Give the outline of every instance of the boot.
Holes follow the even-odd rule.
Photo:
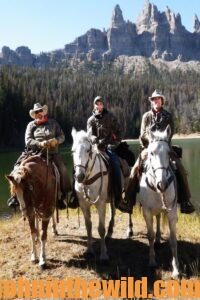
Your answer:
[[[68,200],[67,205],[69,208],[75,209],[79,207],[79,203],[77,195],[75,189],[73,188],[71,192]]]
[[[122,198],[117,207],[121,212],[125,213],[132,214],[133,210],[133,206],[129,203],[131,202],[126,202],[125,199]]]
[[[15,194],[14,196],[10,197],[7,201],[7,203],[8,207],[16,209],[18,206],[19,208],[19,202]]]
[[[67,209],[66,208],[66,206],[65,201],[66,197],[63,193],[60,199],[58,199],[57,204],[57,208],[61,210]]]
[[[187,173],[184,167],[181,162],[181,160],[176,158],[175,162],[176,164],[177,169],[175,173],[176,175],[177,182],[178,198],[178,202],[180,203],[180,207],[181,213],[190,214],[194,212],[195,210],[195,209],[193,205],[190,201],[191,195],[188,181],[187,177]]]
[[[180,204],[181,212],[181,213],[190,214],[194,212],[195,210],[194,206],[193,205],[190,201],[191,200],[186,200],[188,201],[184,201]]]

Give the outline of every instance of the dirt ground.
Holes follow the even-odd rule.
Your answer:
[[[47,266],[45,270],[41,270],[37,264],[30,263],[30,237],[28,223],[17,216],[7,220],[1,220],[0,225],[0,277],[8,279],[16,279],[20,277],[24,277],[28,279],[54,277],[59,279],[69,277],[82,277],[88,280],[93,279],[117,279],[123,276],[132,276],[136,279],[143,277],[148,277],[150,287],[156,279],[167,279],[171,277],[171,254],[169,245],[167,239],[168,233],[164,234],[160,245],[156,247],[156,257],[159,268],[153,269],[148,268],[148,244],[144,219],[137,208],[133,216],[134,237],[127,239],[126,232],[128,225],[128,214],[117,213],[115,220],[115,227],[113,238],[107,241],[108,252],[110,259],[109,264],[101,264],[99,259],[100,247],[99,238],[97,230],[97,222],[98,218],[95,210],[93,213],[93,227],[95,256],[91,258],[85,257],[85,252],[87,244],[85,227],[82,213],[80,213],[80,228],[77,214],[70,211],[69,220],[64,212],[60,216],[60,221],[57,227],[59,235],[54,237],[49,225],[48,240],[46,247],[47,251]],[[200,273],[200,217],[196,215],[192,216],[185,216],[181,215],[179,220],[177,237],[178,241],[178,252],[181,275],[186,278],[198,277]]]

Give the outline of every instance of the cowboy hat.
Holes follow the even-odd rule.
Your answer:
[[[103,103],[104,104],[103,98],[101,96],[97,96],[94,100],[93,102],[94,106],[98,101]]]
[[[48,109],[47,105],[42,106],[40,103],[35,103],[33,109],[30,110],[29,113],[31,117],[31,118],[35,119],[35,116],[36,112],[42,110],[45,114],[46,115],[48,111]]]
[[[162,95],[162,93],[157,90],[155,90],[152,94],[150,98],[149,96],[149,100],[152,101],[153,101],[154,98],[158,98],[156,97],[162,98],[163,101],[162,102],[163,106],[165,102],[165,97],[166,96]]]

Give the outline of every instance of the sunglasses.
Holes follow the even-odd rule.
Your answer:
[[[38,114],[44,111],[41,109],[39,111],[38,109],[35,113],[36,116]]]

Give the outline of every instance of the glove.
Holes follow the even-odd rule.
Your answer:
[[[108,145],[107,148],[112,151],[113,150],[114,150],[119,146],[120,142],[117,142],[117,141],[113,143]]]
[[[59,144],[58,140],[55,138],[51,138],[53,139],[48,140],[49,147],[54,148]]]
[[[106,139],[101,139],[98,141],[98,145],[103,146],[105,146],[106,145],[105,140]]]
[[[38,146],[40,148],[48,148],[49,146],[49,141],[45,141],[47,140],[40,142],[39,141]]]

